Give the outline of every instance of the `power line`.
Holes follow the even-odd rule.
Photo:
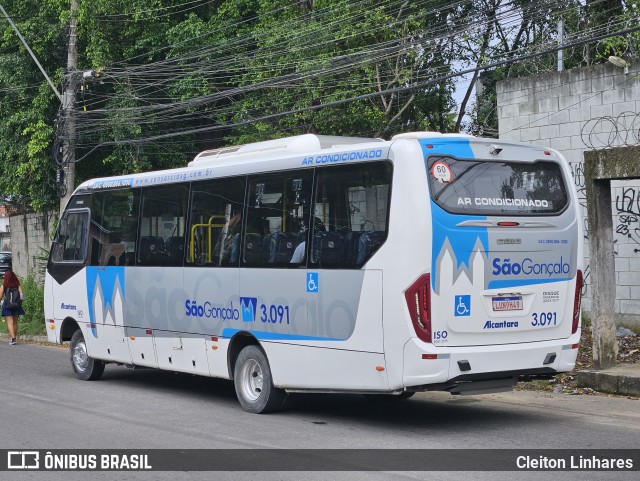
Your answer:
[[[285,53],[289,41],[294,37],[299,53],[293,62],[272,64],[274,75],[264,82],[245,85],[237,85],[173,103],[180,82],[189,82],[189,77],[215,75],[215,81],[231,82],[236,72],[251,73],[252,65],[247,65],[244,56],[233,62],[234,56],[227,51],[251,41],[254,37],[250,35],[222,45],[209,46],[147,65],[114,68],[100,79],[108,85],[128,85],[121,94],[97,94],[85,105],[90,109],[94,102],[109,102],[106,108],[78,113],[84,120],[75,138],[86,137],[77,147],[95,145],[89,153],[101,146],[149,144],[167,139],[221,129],[226,129],[272,119],[385,95],[401,94],[424,88],[484,69],[492,69],[491,65],[450,73],[450,65],[432,68],[427,73],[431,78],[426,80],[412,79],[407,84],[376,90],[375,84],[360,84],[350,87],[346,84],[345,98],[336,100],[331,91],[316,99],[318,105],[296,108],[296,98],[289,99],[289,108],[266,116],[261,109],[246,113],[245,119],[194,129],[190,129],[136,139],[127,139],[95,143],[86,141],[108,132],[114,116],[121,116],[120,127],[125,128],[150,125],[157,127],[173,123],[215,119],[211,115],[225,115],[228,119],[234,112],[233,105],[216,107],[216,113],[200,110],[217,102],[233,102],[245,95],[275,88],[283,90],[315,85],[326,87],[325,79],[330,78],[339,83],[343,74],[393,58],[409,48],[423,49],[425,54],[430,53],[427,42],[444,44],[472,29],[477,29],[493,20],[477,15],[455,26],[446,24],[433,30],[431,38],[398,37],[343,56],[327,58],[328,65],[316,62],[315,66],[302,68],[307,52],[337,41],[347,41],[348,37],[334,38],[328,33],[333,25],[341,21],[340,17],[324,19],[311,29],[301,29],[295,19],[290,20],[292,36],[286,36],[268,47],[248,51],[254,64],[264,67],[266,60]],[[505,27],[516,26],[523,19],[514,1],[504,4],[501,19]],[[558,51],[556,46],[531,55],[516,55],[509,63],[540,57]],[[591,29],[589,38],[577,43],[567,42],[563,49],[594,41],[594,33],[605,31],[603,26],[599,30]],[[212,69],[210,55],[227,54],[217,60],[225,66],[220,70]],[[147,104],[124,108],[112,108],[115,102],[131,102]],[[452,3],[455,8],[472,5],[468,0]],[[565,2],[544,2],[544,7],[553,8]],[[323,31],[322,43],[312,34]],[[431,5],[435,2],[424,1],[416,4],[422,6]],[[388,84],[393,78],[381,78],[383,84]],[[538,19],[545,18],[540,6]],[[426,10],[420,13],[424,16],[434,12]],[[620,34],[616,32],[602,38]],[[503,55],[498,49],[494,54]],[[329,18],[332,11],[327,7]],[[362,90],[371,92],[362,95]],[[361,18],[358,14],[353,20]]]
[[[127,69],[123,75],[126,75],[130,79],[132,75],[139,75],[143,76],[146,78],[156,75],[148,69],[141,71],[137,74],[135,72],[133,69]],[[190,65],[188,70],[185,71],[185,75],[194,75],[198,73],[202,73],[204,71],[200,70],[200,71],[192,65]],[[371,63],[382,60],[384,57],[379,53],[376,55],[370,55],[369,62]],[[157,83],[153,84],[159,86],[166,84],[171,81],[177,81],[180,76],[167,78],[167,80]],[[229,71],[230,67],[226,59],[222,58],[218,62],[225,64],[225,71]],[[389,51],[391,55],[397,54],[399,49],[396,45],[395,50],[393,48]],[[440,37],[441,38],[448,38],[452,36],[456,32],[448,32],[447,34]],[[398,44],[404,40],[401,38],[392,41],[393,43]],[[255,50],[252,54],[253,59],[259,58]],[[278,64],[278,68],[287,68],[287,65]],[[269,56],[277,55],[277,51],[276,53],[269,52]],[[324,75],[325,73],[324,69],[318,71]],[[410,48],[412,45],[408,45],[401,48]],[[317,42],[314,42],[313,47],[317,47]],[[214,95],[210,100],[215,100],[216,96]],[[227,91],[225,96],[229,97],[230,95]],[[337,39],[332,41],[345,40],[344,39]],[[335,58],[330,61],[336,61],[339,60]],[[432,38],[436,41],[439,40],[435,37]],[[171,72],[165,68],[164,71],[167,72]],[[162,106],[158,105],[157,108],[163,108]],[[361,55],[367,52],[360,52]],[[464,2],[458,2],[459,5]],[[264,68],[261,64],[261,70]],[[295,68],[293,65],[289,68]],[[246,65],[242,66],[246,69]],[[324,29],[324,26],[319,27]],[[416,46],[420,44],[417,42]],[[298,71],[298,77],[300,74]],[[373,49],[370,50],[373,52]],[[110,75],[114,75],[113,73]],[[244,90],[246,91],[246,87]],[[220,97],[219,95],[216,97]],[[275,83],[275,77],[274,80]]]
[[[616,32],[563,44],[562,46],[517,57],[517,58],[495,62],[487,65],[446,75],[407,87],[399,87],[380,92],[365,94],[345,99],[333,101],[318,105],[265,115],[258,118],[253,118],[231,124],[210,126],[153,136],[141,139],[131,139],[124,141],[110,141],[101,143],[97,145],[77,161],[83,160],[99,147],[127,144],[133,145],[186,135],[190,135],[244,125],[275,118],[329,107],[342,105],[349,102],[368,99],[383,94],[397,93],[419,89],[438,82],[477,71],[494,69],[512,63],[554,53],[561,49],[565,49],[597,41],[614,36],[618,36],[640,31],[640,26]]]

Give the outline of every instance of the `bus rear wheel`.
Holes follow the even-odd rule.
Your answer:
[[[287,399],[287,394],[283,389],[274,388],[270,368],[265,354],[258,346],[250,345],[242,349],[237,359],[234,370],[234,380],[235,390],[239,401],[244,410],[253,413],[264,413],[276,411],[283,409]]]
[[[70,352],[71,363],[74,371],[78,379],[87,381],[99,379],[102,375],[106,366],[102,361],[91,358],[88,354],[84,337],[81,330],[77,329],[74,333],[71,339]]]

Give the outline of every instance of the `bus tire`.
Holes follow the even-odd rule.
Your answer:
[[[101,361],[90,357],[87,352],[85,340],[81,330],[77,329],[72,335],[70,347],[70,356],[72,367],[78,379],[87,381],[99,379],[102,375],[106,365]]]
[[[237,397],[242,407],[246,411],[257,414],[277,411],[283,409],[287,399],[287,393],[283,390],[274,387],[267,357],[260,347],[252,344],[242,349],[236,361],[234,371],[234,384]]]

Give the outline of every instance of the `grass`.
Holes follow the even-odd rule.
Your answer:
[[[32,276],[29,276],[20,283],[24,294],[23,305],[25,315],[20,317],[18,324],[18,335],[46,335],[46,329],[44,319],[44,289],[40,287]],[[0,332],[7,334],[6,318],[2,318],[0,325]]]

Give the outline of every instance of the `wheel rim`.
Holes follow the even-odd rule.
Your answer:
[[[262,392],[264,379],[262,370],[257,361],[253,359],[249,359],[243,365],[241,373],[241,385],[243,396],[250,401],[256,401],[260,396]]]
[[[89,362],[89,358],[87,354],[86,346],[84,340],[80,340],[73,348],[73,353],[72,357],[74,365],[79,371],[85,371],[87,368]]]

